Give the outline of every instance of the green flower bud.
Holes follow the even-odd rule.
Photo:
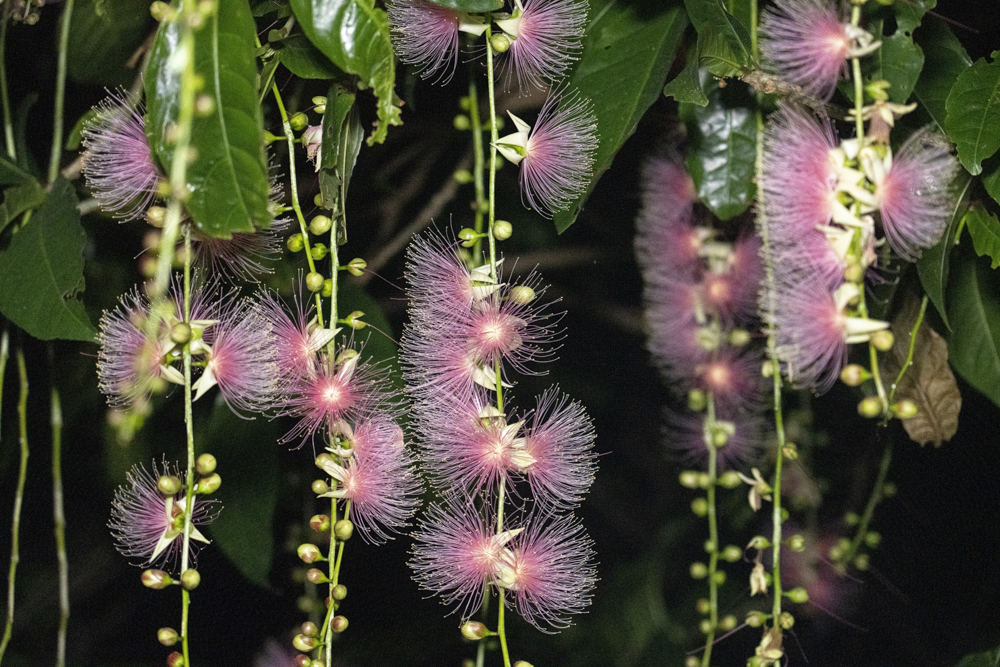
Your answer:
[[[688,392],[688,406],[691,411],[699,412],[705,409],[707,405],[707,399],[705,393],[699,389],[693,389]]]
[[[328,216],[322,215],[317,215],[309,222],[309,231],[315,235],[321,235],[326,233],[332,228],[332,220]]]
[[[885,482],[882,487],[882,494],[883,498],[890,498],[896,495],[897,491],[896,485],[891,482]]]
[[[711,539],[704,541],[704,549],[707,553],[711,554],[716,550],[717,546]]]
[[[692,511],[696,516],[703,517],[707,515],[708,507],[707,499],[699,497],[694,499],[691,504]]]
[[[320,495],[327,493],[330,489],[328,484],[325,480],[317,479],[312,482],[311,488],[314,494]]]
[[[325,298],[332,296],[333,287],[333,283],[332,279],[325,279],[320,294]]]
[[[497,240],[502,241],[509,239],[512,234],[512,227],[511,223],[505,220],[498,220],[494,222],[493,229],[494,238]]]
[[[472,173],[467,170],[456,170],[453,175],[455,181],[460,184],[466,184],[471,183],[474,179]]]
[[[890,408],[893,414],[900,419],[909,419],[916,416],[919,412],[917,405],[911,400],[905,399],[895,403]]]
[[[466,621],[461,627],[460,631],[465,638],[473,641],[477,641],[493,634],[483,623],[476,621]]]
[[[871,378],[870,372],[863,367],[857,364],[850,364],[845,366],[840,375],[841,381],[848,386],[855,387],[859,386],[864,382]]]
[[[510,46],[510,39],[505,35],[501,33],[493,34],[490,39],[490,44],[495,52],[499,53],[503,53],[509,50]]]
[[[708,574],[708,569],[706,564],[699,562],[691,563],[690,570],[690,576],[694,579],[704,579]]]
[[[176,475],[163,475],[158,478],[157,485],[158,489],[163,496],[172,496],[176,494],[181,490],[182,486],[181,480]]]
[[[323,207],[324,201],[323,203],[323,198],[322,193],[319,193],[314,196],[313,201],[314,205],[318,207]]]
[[[329,251],[328,247],[322,243],[313,243],[310,248],[310,254],[314,260],[322,260],[328,255]],[[312,290],[316,292],[320,290]]]
[[[353,311],[343,320],[344,324],[355,330],[359,330],[364,328],[368,325],[359,318],[364,316],[364,311]]]
[[[312,663],[312,659],[308,654],[304,653],[297,655],[293,661],[294,667],[311,667]]]
[[[509,300],[514,303],[522,305],[525,305],[533,301],[536,297],[535,291],[530,287],[523,285],[512,287],[508,295]]]
[[[787,541],[789,549],[795,552],[800,552],[804,551],[805,545],[805,541],[803,535],[792,535]]]
[[[176,644],[179,639],[177,631],[169,627],[159,628],[157,632],[157,639],[163,646],[172,646]]]
[[[165,225],[167,213],[167,209],[165,207],[157,206],[151,206],[147,211],[145,216],[148,223],[152,226],[159,228],[161,228]]]
[[[736,627],[737,623],[737,618],[733,615],[728,615],[723,617],[720,621],[719,625],[719,629],[725,632],[731,630]]]
[[[284,138],[280,136],[275,135],[265,129],[263,138],[265,144],[270,144],[278,141],[282,141]]]
[[[315,623],[307,621],[301,624],[301,634],[307,637],[316,637],[318,634],[318,629]]]
[[[867,571],[869,567],[869,558],[868,554],[858,554],[853,561],[854,567],[860,571]]]
[[[303,237],[301,233],[297,233],[290,235],[286,241],[286,245],[289,250],[294,253],[302,251],[305,246]]]
[[[860,518],[855,512],[846,512],[844,516],[844,523],[848,526],[855,526],[859,524]]]
[[[722,474],[718,479],[718,484],[723,487],[729,489],[737,488],[742,482],[737,472],[730,470]]]
[[[699,658],[693,655],[685,657],[684,667],[698,667],[702,664]]]
[[[705,615],[709,614],[711,610],[711,604],[709,600],[705,598],[699,598],[696,603],[696,609],[700,614]]]
[[[331,522],[330,517],[325,514],[318,514],[310,517],[309,524],[311,529],[316,532],[326,532],[330,530]]]
[[[758,611],[752,611],[747,614],[745,621],[748,626],[756,628],[761,626],[766,622],[767,616],[764,612]]]
[[[807,591],[801,587],[797,587],[785,592],[784,595],[789,598],[793,602],[802,604],[808,601],[809,597]]]
[[[299,112],[292,116],[292,117],[289,121],[291,128],[295,131],[303,131],[309,124],[306,114]]]
[[[345,631],[348,626],[348,619],[341,615],[336,615],[331,621],[330,629],[335,633],[341,633]]]
[[[714,573],[713,578],[717,585],[721,585],[725,583],[726,579],[726,572],[719,570]]]
[[[309,652],[315,649],[316,645],[316,638],[307,636],[303,634],[298,634],[293,639],[292,643],[295,649],[304,652]]]
[[[196,472],[201,475],[208,475],[214,472],[217,465],[217,461],[215,457],[208,453],[204,453],[197,458],[195,466]]]
[[[708,474],[704,472],[698,472],[698,487],[703,489],[707,489],[710,484],[710,478]]]
[[[168,655],[166,662],[167,667],[184,667],[185,663],[183,655],[181,652],[174,651]]]
[[[310,564],[318,560],[324,560],[321,552],[316,545],[309,543],[304,543],[297,548],[297,555],[305,563]]]
[[[168,3],[157,0],[150,5],[150,14],[157,22],[161,22],[173,16],[174,11]]]
[[[341,519],[334,525],[334,533],[337,540],[346,541],[350,539],[353,534],[354,526],[350,520],[345,519]]]
[[[195,113],[199,116],[207,116],[214,111],[215,105],[213,98],[208,95],[199,95],[195,101]]]
[[[794,442],[787,442],[782,449],[782,453],[785,458],[792,461],[797,460],[798,457],[797,446]]]
[[[181,584],[184,589],[190,591],[195,590],[200,584],[201,577],[197,570],[191,569],[187,569],[181,575]]]
[[[362,275],[364,270],[367,266],[366,260],[359,258],[354,258],[347,266],[347,271],[357,277]]]
[[[743,550],[734,545],[727,545],[721,553],[722,558],[728,562],[737,562],[742,558]]]
[[[891,350],[894,344],[894,337],[891,331],[883,329],[872,334],[870,340],[874,347],[878,350],[884,352]]]
[[[217,473],[213,473],[205,477],[200,478],[197,483],[195,489],[195,493],[206,494],[215,493],[221,486],[221,478]]]
[[[340,601],[344,600],[347,596],[347,588],[344,584],[339,584],[333,588],[332,593],[333,600]]]
[[[864,537],[864,541],[867,546],[871,548],[876,548],[880,545],[881,539],[881,535],[876,531],[868,531]]]
[[[748,331],[741,329],[736,329],[731,331],[728,338],[731,345],[737,347],[741,347],[747,345],[751,339],[750,334]]]
[[[693,489],[698,488],[698,471],[682,471],[679,476],[680,485],[686,488]]]
[[[328,583],[329,580],[324,572],[317,568],[310,568],[306,573],[306,579],[311,583],[315,584]]]
[[[766,549],[771,546],[770,542],[766,537],[758,535],[752,538],[748,544],[748,548],[759,550]]]
[[[321,115],[325,113],[326,106],[328,102],[327,97],[323,96],[315,96],[311,98],[311,102],[313,103],[315,112]]]
[[[471,122],[468,116],[463,114],[459,114],[454,117],[453,121],[453,125],[456,130],[463,131],[469,130],[471,126]]]
[[[712,622],[708,619],[702,619],[699,624],[699,630],[704,634],[709,634],[712,630]]]
[[[305,284],[307,289],[312,292],[317,292],[321,290],[325,279],[320,273],[315,272],[311,272],[306,275]]]
[[[877,396],[870,396],[859,402],[857,409],[859,414],[863,417],[870,418],[875,418],[882,414],[882,402]]]
[[[526,661],[522,660],[519,660],[514,663],[513,667],[532,667],[534,666],[530,663]]]
[[[782,612],[779,616],[779,624],[782,629],[786,630],[790,630],[794,626],[795,620],[792,614],[788,612]]]
[[[470,228],[463,228],[457,235],[463,247],[469,248],[473,246],[480,237],[482,235]]]
[[[865,269],[861,264],[856,261],[847,265],[844,271],[844,281],[851,283],[861,283],[864,277]]]
[[[317,468],[324,469],[328,465],[334,462],[333,457],[329,453],[323,452],[318,455],[315,459],[315,464]]]

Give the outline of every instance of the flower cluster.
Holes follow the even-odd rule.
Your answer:
[[[569,616],[586,608],[595,579],[590,543],[579,523],[566,512],[580,503],[594,479],[593,428],[582,407],[553,386],[538,398],[534,411],[518,413],[508,407],[514,373],[535,373],[534,364],[550,359],[560,332],[556,327],[559,317],[539,302],[545,291],[534,272],[518,284],[505,283],[486,266],[470,268],[456,246],[434,231],[412,241],[407,264],[411,321],[403,336],[401,358],[413,408],[413,422],[425,469],[444,502],[431,508],[418,535],[411,564],[422,587],[438,594],[466,618],[481,606],[484,595],[491,589],[509,593],[503,600],[539,629],[566,627]],[[518,508],[497,521],[507,501],[515,501]]]
[[[673,449],[689,460],[705,460],[709,446],[718,447],[720,464],[729,468],[750,462],[757,456],[759,439],[757,414],[761,403],[761,348],[750,339],[763,270],[758,254],[759,240],[754,235],[743,235],[730,242],[709,225],[699,224],[695,206],[697,198],[691,178],[675,158],[652,159],[644,169],[643,207],[637,222],[636,251],[645,282],[644,299],[649,338],[648,344],[652,357],[670,385],[686,395],[691,412],[671,413],[667,429]]]

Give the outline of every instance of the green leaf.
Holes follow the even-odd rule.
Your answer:
[[[1000,203],[1000,158],[995,156],[985,162],[982,180],[987,193],[998,203]]]
[[[198,443],[197,451],[206,451],[217,457],[217,471],[222,478],[222,484],[216,496],[224,506],[217,519],[207,528],[214,543],[248,580],[260,586],[267,586],[274,548],[273,521],[279,487],[277,442],[278,437],[277,422],[263,419],[246,420],[236,417],[221,400],[217,399],[213,408],[205,444]],[[199,434],[205,433],[206,429],[198,429]]]
[[[590,21],[585,34],[581,59],[568,84],[593,101],[598,126],[599,144],[596,152],[593,176],[587,190],[565,210],[556,212],[553,218],[557,231],[562,233],[575,221],[584,203],[626,139],[633,134],[640,119],[660,94],[687,24],[685,13],[679,8],[662,8],[657,13],[641,12],[629,4],[608,0],[592,0],[590,6]]]
[[[306,79],[320,79],[327,80],[342,77],[343,73],[324,54],[314,47],[304,35],[293,35],[272,45],[280,62],[298,77]]]
[[[4,200],[0,208],[0,233],[4,230],[9,223],[22,213],[30,209],[38,208],[46,199],[46,192],[34,178],[25,183],[10,187],[4,191]]]
[[[337,235],[338,244],[343,245],[347,240],[346,217],[346,197],[351,177],[361,145],[364,133],[355,101],[355,95],[336,84],[332,84],[327,96],[327,110],[323,117],[322,150],[320,176],[320,187],[324,207],[333,211],[338,230]]]
[[[962,659],[955,667],[996,667],[1000,666],[1000,646],[980,653],[966,655]]]
[[[936,5],[936,0],[904,0],[906,1],[895,2],[893,6],[896,17],[897,29],[897,34],[902,33],[912,33],[915,29],[921,25],[922,19],[925,13],[933,9]]]
[[[17,165],[10,159],[6,153],[0,153],[0,185],[4,185],[21,184],[33,180],[32,175]]]
[[[957,147],[959,159],[972,176],[981,173],[981,162],[995,153],[1000,146],[1000,63],[997,59],[1000,52],[993,52],[990,63],[981,58],[957,77],[946,102],[947,115],[945,124],[948,134]]]
[[[952,31],[943,21],[933,21],[922,27],[918,34],[925,57],[924,67],[914,88],[914,97],[927,111],[941,133],[945,134],[946,101],[952,86],[960,75],[973,64],[964,48]],[[897,6],[907,4],[899,2]]]
[[[372,88],[377,98],[378,125],[368,140],[369,145],[384,141],[389,125],[401,125],[400,108],[395,105],[395,67],[386,12],[374,6],[373,0],[290,0],[293,11],[310,41],[343,71],[359,76],[366,85]]]
[[[9,247],[0,254],[0,312],[33,337],[43,340],[62,339],[85,341],[93,341],[96,333],[78,297],[84,288],[83,266],[83,248],[86,242],[86,235],[81,225],[76,196],[70,183],[61,177],[54,185],[46,201],[12,237]]]
[[[687,125],[692,149],[689,154],[686,163],[702,202],[722,220],[730,219],[746,210],[755,198],[756,187],[753,181],[755,170],[757,126],[750,99],[744,86],[731,86],[721,90],[712,84],[712,79],[704,69],[702,75],[703,85],[710,87],[708,94],[709,104],[703,108],[688,104],[681,105],[680,113]]]
[[[751,42],[750,37],[746,30],[726,9],[721,0],[685,0],[685,5],[691,22],[698,34],[698,47],[701,58],[700,64],[707,67],[713,75],[723,77],[735,76],[741,73],[742,69],[750,65],[752,59]]]
[[[468,13],[484,13],[494,11],[503,7],[504,0],[428,0],[440,6]]]
[[[881,77],[890,83],[888,94],[891,102],[902,104],[907,102],[919,78],[924,65],[924,55],[920,46],[913,43],[912,37],[898,30],[895,34],[883,39],[881,48],[877,51],[881,64]]]
[[[699,74],[699,64],[697,52],[697,48],[693,47],[689,52],[685,67],[678,76],[666,85],[663,92],[665,96],[672,97],[679,103],[689,103],[704,107],[708,104],[708,100],[701,86]]]
[[[947,327],[951,328],[945,298],[946,288],[949,278],[949,256],[954,245],[956,232],[967,208],[965,196],[973,179],[963,172],[957,178],[954,187],[957,194],[955,207],[948,226],[939,242],[934,246],[926,250],[916,264],[919,278],[922,286]]]
[[[972,208],[964,217],[964,221],[973,240],[974,248],[978,256],[989,256],[991,260],[991,268],[995,269],[1000,267],[1000,220],[994,215],[981,208]]]
[[[255,25],[245,0],[219,0],[217,11],[195,35],[195,69],[205,82],[200,94],[209,96],[215,105],[209,114],[197,114],[192,124],[191,144],[198,155],[186,171],[191,194],[186,204],[199,230],[213,237],[230,239],[233,232],[253,232],[271,220],[268,204],[270,193],[263,140],[263,120],[258,102],[255,48]],[[178,48],[180,24],[164,21],[161,25],[154,42],[146,79],[147,112],[146,130],[155,153],[168,172],[173,158],[173,147],[166,142],[167,129],[177,120],[181,91],[181,75],[168,61]]]
[[[964,248],[948,286],[949,315],[953,328],[948,337],[949,358],[954,368],[973,386],[996,404],[1000,406],[1000,286],[999,275],[990,269],[988,264],[972,255],[971,249]]]
[[[129,66],[129,62],[142,45],[154,23],[149,11],[149,0],[103,0],[100,4],[96,2],[84,2],[75,6],[72,14],[67,47],[67,73],[70,78],[78,82],[96,85],[127,87],[141,74],[141,56]]]

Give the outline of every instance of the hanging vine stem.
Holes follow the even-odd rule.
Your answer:
[[[850,563],[857,554],[858,550],[866,535],[876,507],[882,498],[886,479],[892,458],[892,445],[890,441],[885,447],[881,461],[879,471],[866,507],[862,516],[859,521],[857,530],[848,550],[839,559],[840,563]]]
[[[482,125],[479,110],[478,90],[476,82],[476,73],[474,69],[470,75],[469,92],[469,111],[473,142],[473,155],[474,161],[473,178],[475,193],[475,205],[474,230],[479,234],[483,232],[484,215],[488,206],[486,198],[483,176],[485,165],[485,160],[482,137]],[[482,240],[480,236],[473,248],[473,257],[477,259],[482,255]]]
[[[6,72],[6,40],[10,7],[12,3],[7,2],[0,4],[0,102],[2,106],[6,151],[12,161],[16,161],[16,148],[13,131],[12,120],[8,91]]]
[[[50,396],[50,417],[52,436],[52,468],[54,532],[55,536],[58,568],[59,600],[60,613],[57,640],[57,648],[56,667],[64,667],[65,661],[68,623],[70,615],[70,607],[68,577],[68,562],[65,537],[65,520],[61,457],[63,420],[61,406],[60,394],[55,382],[52,344],[48,343],[50,374],[52,385]]]
[[[911,330],[907,357],[890,389],[888,400],[892,404],[897,388],[903,377],[912,364],[918,332],[925,316],[926,310],[928,303],[928,296],[925,294],[922,300],[918,315]]]
[[[65,92],[65,84],[67,72],[67,49],[70,24],[75,0],[65,0],[65,5],[61,17],[61,27],[60,31],[55,94],[53,134],[48,175],[48,180],[51,185],[56,179],[59,172],[59,165],[62,154],[63,132],[63,116]]]
[[[186,468],[186,481],[184,523],[184,534],[181,569],[182,579],[189,567],[189,556],[195,488],[194,478],[195,452],[194,447],[191,370],[192,366],[191,341],[189,340],[183,348],[184,388],[184,404],[187,457]],[[185,243],[183,284],[184,298],[184,321],[191,322],[191,236],[189,225],[185,228],[184,239]],[[186,586],[182,586],[182,620],[181,625],[182,649],[185,667],[190,667],[189,648],[189,620],[190,592]]]
[[[712,547],[709,556],[708,572],[710,609],[709,614],[709,630],[706,634],[706,642],[701,665],[705,667],[709,667],[718,621],[718,584],[716,573],[718,565],[719,545],[716,499],[717,472],[718,466],[718,449],[714,442],[715,414],[714,391],[707,393],[707,410],[704,428],[704,440],[709,453],[708,472],[708,485],[706,490],[707,512],[709,527],[709,541]]]

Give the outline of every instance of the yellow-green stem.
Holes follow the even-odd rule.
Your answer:
[[[16,149],[14,138],[11,112],[8,92],[6,72],[6,41],[9,13],[12,2],[5,2],[0,7],[0,103],[2,107],[6,148],[7,153],[12,161],[16,161]]]
[[[192,392],[191,372],[192,360],[190,341],[183,347],[184,387],[184,409],[186,440],[186,481],[183,542],[181,568],[182,576],[189,568],[189,557],[194,501],[194,469],[195,457],[193,427]],[[191,318],[191,238],[190,227],[186,227],[184,237],[185,244],[183,285],[184,289],[184,318],[187,323]],[[189,652],[189,618],[190,592],[186,589],[182,589],[182,615],[181,626],[182,648],[185,667],[191,667]]]
[[[50,418],[52,437],[53,518],[58,568],[59,602],[60,611],[57,638],[57,648],[56,667],[63,667],[65,663],[67,630],[70,613],[68,578],[68,562],[65,538],[65,521],[61,459],[63,419],[61,409],[60,393],[55,384],[53,372],[52,377],[53,382],[50,394]],[[50,362],[50,368],[54,368],[52,361],[52,343],[48,346]]]
[[[474,165],[473,172],[475,195],[475,206],[474,229],[478,234],[483,232],[484,215],[487,205],[483,175],[485,167],[485,160],[482,137],[482,127],[479,109],[478,91],[474,69],[470,78],[469,91],[469,113],[472,132]],[[473,248],[473,257],[477,262],[482,252],[482,240],[480,236]]]
[[[20,390],[18,406],[19,428],[20,456],[19,472],[13,508],[11,554],[8,577],[7,614],[3,637],[0,641],[0,663],[1,663],[12,634],[15,608],[15,591],[16,573],[19,560],[19,537],[20,519],[25,487],[29,449],[27,429],[27,418],[28,380],[23,349],[18,345],[16,356],[20,381]],[[4,366],[6,362],[6,349],[7,339],[5,330],[3,340]]]
[[[911,330],[907,357],[890,389],[888,400],[890,404],[893,402],[896,391],[902,379],[909,368],[912,364],[915,350],[916,340],[920,327],[923,321],[928,303],[928,295],[923,296],[918,315]]]
[[[712,547],[709,555],[708,574],[710,601],[709,621],[710,625],[702,658],[702,667],[709,667],[718,621],[718,583],[715,576],[718,566],[719,541],[716,499],[718,460],[718,448],[714,445],[715,415],[714,392],[708,392],[704,436],[705,443],[709,453],[708,472],[708,484],[706,496],[709,528],[709,541]]]
[[[70,24],[75,0],[65,0],[60,29],[54,109],[54,116],[53,135],[48,176],[48,183],[53,183],[58,176],[60,159],[62,154],[64,102],[67,67],[67,49]]]
[[[885,446],[878,474],[864,512],[859,521],[856,533],[847,552],[841,557],[840,562],[847,564],[853,560],[859,549],[861,544],[865,537],[876,507],[881,499],[885,482],[892,458],[892,447],[891,441]]]

